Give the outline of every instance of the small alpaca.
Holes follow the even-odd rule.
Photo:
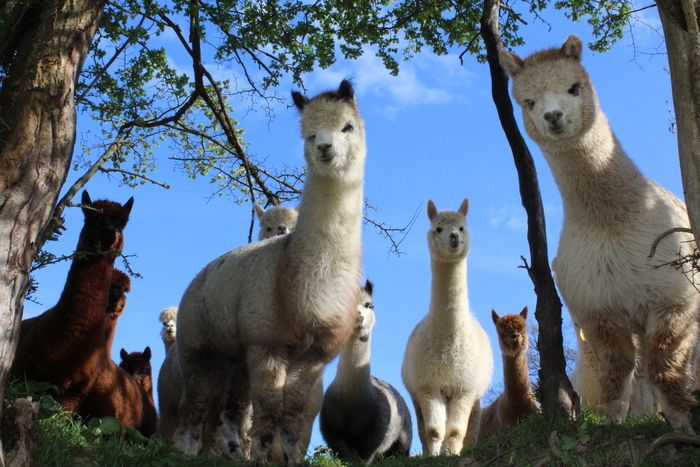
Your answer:
[[[106,308],[107,318],[105,325],[105,342],[104,347],[107,355],[110,355],[115,333],[118,318],[122,315],[126,305],[126,293],[130,292],[131,288],[131,281],[128,275],[114,267],[112,274],[110,285],[108,303]]]
[[[412,425],[409,410],[404,400],[395,388],[389,384],[370,375],[371,332],[375,322],[375,315],[372,295],[373,284],[367,279],[361,295],[361,299],[357,306],[357,322],[355,330],[343,349],[340,355],[336,377],[326,391],[320,415],[320,427],[324,440],[340,459],[346,462],[351,462],[361,460],[368,464],[379,458],[409,455],[412,436]]]
[[[18,345],[11,372],[15,376],[37,381],[47,381],[55,387],[55,398],[66,410],[73,411],[78,409],[84,396],[93,386],[104,351],[106,332],[106,310],[110,296],[110,286],[115,258],[121,253],[124,241],[123,231],[128,221],[133,202],[132,197],[123,205],[107,200],[92,201],[87,191],[83,191],[81,208],[85,217],[84,225],[80,233],[75,255],[69,270],[65,286],[57,304],[39,316],[23,321]]]
[[[492,309],[492,319],[496,327],[503,361],[504,381],[504,392],[482,411],[479,439],[483,439],[493,434],[514,426],[527,417],[540,411],[540,404],[536,399],[531,387],[527,362],[528,338],[526,321],[529,308],[524,307],[520,314],[512,314],[501,317]]]
[[[479,430],[480,414],[480,401],[491,381],[493,364],[490,342],[486,333],[470,311],[467,290],[467,256],[469,249],[469,239],[466,223],[468,204],[466,198],[457,211],[438,211],[433,201],[429,199],[427,213],[432,225],[427,235],[431,259],[432,280],[430,308],[427,315],[414,329],[408,340],[402,367],[402,379],[413,400],[424,457],[442,454],[460,455],[463,446],[472,446],[476,441]]]
[[[692,434],[688,409],[695,403],[690,393],[693,350],[697,337],[700,296],[684,275],[666,263],[693,250],[695,246],[691,234],[674,234],[661,240],[654,257],[647,256],[651,245],[660,234],[670,228],[689,225],[686,207],[679,199],[643,175],[623,150],[601,109],[591,80],[581,64],[582,42],[573,34],[560,47],[541,51],[523,59],[507,51],[500,53],[500,63],[513,80],[513,95],[522,108],[526,131],[539,145],[551,169],[563,199],[564,219],[557,256],[552,265],[558,287],[574,321],[581,327],[598,361],[602,404],[606,415],[617,422],[627,415],[638,352],[649,380],[655,387],[662,410],[674,429]]]
[[[121,361],[119,365],[124,371],[134,378],[134,379],[147,393],[153,402],[152,368],[150,363],[151,357],[151,350],[148,345],[143,352],[134,352],[128,353],[123,347],[120,351],[120,355]]]
[[[254,209],[259,221],[260,227],[258,240],[264,240],[279,235],[284,235],[291,232],[295,229],[298,218],[298,212],[296,208],[288,208],[279,206],[275,206],[266,210],[255,203]]]
[[[244,457],[239,431],[240,420],[230,419],[228,407],[237,401],[226,393],[249,393],[253,405],[252,436],[252,460],[265,462],[276,431],[280,432],[282,449],[287,462],[296,462],[302,453],[300,437],[304,424],[304,407],[326,364],[337,355],[354,328],[360,270],[364,164],[366,151],[364,125],[356,104],[352,85],[344,79],[336,91],[328,91],[310,99],[297,92],[292,93],[294,102],[301,113],[301,134],[305,141],[306,179],[296,228],[292,233],[241,247],[213,260],[192,281],[183,295],[178,314],[177,351],[184,384],[178,411],[178,426],[174,436],[175,445],[185,453],[197,454],[202,446],[202,431],[208,410],[219,410],[224,399],[227,408],[218,431],[228,436],[229,456],[236,458]]]
[[[171,346],[175,343],[177,327],[177,314],[178,308],[173,305],[162,310],[159,315],[159,320],[163,325],[160,332],[161,337],[165,347],[165,353],[167,354]]]
[[[586,340],[583,331],[579,327],[575,326],[578,350],[575,368],[570,377],[572,385],[579,395],[581,408],[585,410],[594,410],[600,413],[603,409],[601,398],[601,392],[599,378],[599,367],[598,362],[592,349]],[[635,417],[653,413],[659,410],[659,401],[654,393],[654,389],[647,377],[640,359],[640,353],[638,350],[635,361],[634,376],[634,382],[629,403],[628,415]]]

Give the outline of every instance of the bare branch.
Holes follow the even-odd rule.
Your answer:
[[[654,256],[658,245],[661,240],[667,236],[673,233],[679,232],[688,233],[693,233],[690,228],[682,227],[675,227],[667,230],[659,235],[654,241],[651,246],[650,252],[648,256],[650,258]]]

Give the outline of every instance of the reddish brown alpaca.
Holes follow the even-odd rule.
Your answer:
[[[153,398],[152,371],[150,360],[152,355],[150,347],[148,345],[143,352],[135,352],[127,353],[125,349],[120,350],[121,361],[119,367],[121,368],[134,378],[134,379],[148,394],[152,404]]]
[[[487,437],[493,433],[501,431],[517,424],[525,418],[540,411],[540,406],[535,398],[530,384],[527,363],[528,340],[526,319],[529,310],[525,306],[519,315],[511,314],[501,318],[493,309],[492,318],[497,330],[503,360],[504,378],[504,391],[499,397],[483,410],[479,434],[480,439]]]
[[[121,271],[115,268],[113,270],[109,293],[108,304],[106,311],[107,320],[105,324],[105,343],[106,355],[110,356],[118,319],[122,314],[126,305],[126,293],[130,292],[131,288],[131,282],[129,277]]]
[[[68,410],[76,410],[94,382],[104,346],[105,336],[105,312],[108,302],[113,265],[123,246],[123,230],[127,223],[133,203],[132,197],[123,205],[110,201],[100,200],[93,203],[85,190],[82,196],[82,210],[86,219],[79,238],[75,256],[69,270],[65,286],[57,304],[39,316],[23,321],[17,350],[11,373],[16,377],[48,382],[56,387],[55,398]]]

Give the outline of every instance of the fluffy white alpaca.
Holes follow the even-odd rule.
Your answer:
[[[600,412],[603,410],[599,377],[599,365],[593,350],[585,339],[585,335],[579,327],[575,326],[577,338],[577,351],[576,366],[571,375],[571,382],[580,398],[581,408],[585,410],[595,410]],[[638,352],[635,361],[634,377],[635,381],[631,392],[628,412],[628,416],[637,416],[653,413],[659,409],[658,400],[654,393],[654,389],[647,377]]]
[[[352,85],[344,80],[336,91],[325,92],[309,100],[298,92],[293,93],[294,102],[301,113],[301,134],[305,141],[306,178],[296,231],[286,235],[242,247],[213,260],[190,283],[180,303],[178,318],[177,350],[184,381],[184,389],[178,411],[178,427],[174,436],[175,445],[186,453],[195,454],[200,451],[203,423],[208,409],[221,407],[221,388],[248,389],[253,405],[252,460],[264,462],[275,434],[279,429],[283,452],[289,462],[295,462],[302,454],[300,436],[303,430],[303,409],[324,366],[337,355],[354,328],[360,270],[364,169],[366,151],[364,125],[357,108]],[[238,424],[226,415],[219,430],[229,436],[230,456],[243,458]],[[239,364],[245,371],[236,371]],[[228,398],[227,408],[234,399]]]
[[[258,240],[262,240],[279,235],[284,235],[294,230],[298,219],[298,210],[295,208],[290,208],[279,206],[270,207],[266,210],[255,203],[254,209],[259,221],[260,226]]]
[[[580,39],[572,34],[561,47],[538,52],[524,59],[506,51],[500,53],[501,64],[513,80],[513,95],[522,108],[526,131],[539,145],[551,169],[563,199],[564,218],[557,256],[553,264],[557,285],[574,321],[581,327],[599,362],[601,398],[605,413],[614,420],[622,420],[628,411],[638,341],[642,350],[640,356],[650,382],[655,385],[663,412],[677,431],[692,432],[688,410],[693,403],[691,395],[691,359],[696,341],[700,296],[683,274],[666,263],[696,248],[690,234],[674,234],[661,240],[654,257],[648,257],[651,245],[660,234],[670,228],[689,225],[686,206],[670,193],[643,175],[622,149],[601,109],[590,78],[581,64],[582,45]]]
[[[326,391],[320,416],[320,428],[324,439],[336,455],[345,462],[354,462],[360,460],[368,464],[379,458],[409,455],[412,436],[412,425],[408,406],[400,394],[393,386],[371,375],[370,370],[371,339],[375,318],[372,283],[367,279],[357,306],[357,322],[355,330],[340,354],[336,376]]]
[[[466,223],[468,202],[465,198],[457,212],[449,211],[438,212],[431,199],[428,203],[428,216],[432,225],[427,235],[431,259],[432,281],[430,308],[426,317],[416,326],[408,340],[402,367],[402,379],[411,396],[417,417],[418,430],[425,456],[434,456],[442,453],[459,454],[464,446],[473,446],[479,433],[480,411],[480,400],[490,384],[493,370],[493,359],[490,342],[486,333],[470,311],[467,290],[467,256],[469,248],[469,239]]]
[[[175,341],[177,329],[177,307],[171,306],[163,309],[159,315],[159,320],[162,324],[160,335],[164,344],[166,354]]]

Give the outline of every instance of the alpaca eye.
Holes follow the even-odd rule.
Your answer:
[[[347,133],[353,130],[353,125],[351,124],[346,124],[344,128],[342,130],[343,133]]]
[[[578,96],[580,92],[580,88],[581,86],[579,82],[575,82],[568,90],[568,93],[574,96]]]
[[[438,234],[442,233],[443,229],[441,227],[437,227],[436,230],[436,231]]]
[[[530,110],[533,110],[535,103],[533,100],[529,99],[525,99],[524,103],[526,107]]]
[[[316,136],[315,134],[314,134],[309,136],[308,135],[307,140],[310,142],[314,141]]]
[[[465,231],[464,230],[464,227],[461,227],[460,225],[459,230],[461,232]]]
[[[267,227],[267,231],[272,231],[272,227]]]
[[[370,302],[366,302],[364,305],[365,308],[372,308],[372,304]]]

